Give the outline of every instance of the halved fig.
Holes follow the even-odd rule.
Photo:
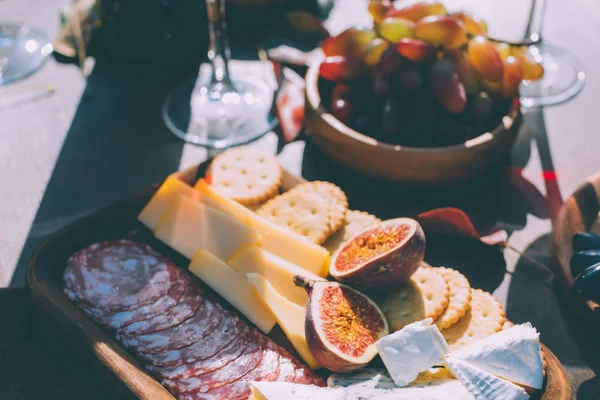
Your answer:
[[[425,235],[419,223],[413,219],[407,218],[397,218],[380,222],[361,231],[345,242],[332,258],[330,265],[330,275],[339,281],[366,292],[378,291],[395,287],[408,280],[419,267],[424,257],[425,249]]]
[[[369,298],[351,287],[333,281],[310,281],[300,276],[295,276],[294,281],[297,286],[304,287],[309,294],[305,322],[305,333],[308,346],[316,360],[324,367],[335,372],[349,372],[358,370],[366,366],[377,354],[376,342],[381,338],[389,333],[389,327],[384,315],[377,305]]]

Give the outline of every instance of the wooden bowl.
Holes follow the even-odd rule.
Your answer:
[[[583,231],[592,231],[600,234],[600,227],[598,220],[600,209],[600,171],[590,177],[564,202],[553,225],[552,244],[553,256],[558,280],[562,287],[569,302],[578,313],[589,323],[600,329],[600,304],[593,301],[583,301],[573,297],[572,290],[574,278],[570,268],[570,260],[574,253],[572,246],[572,239],[575,233]]]
[[[323,107],[318,87],[319,81],[319,64],[315,63],[309,69],[306,75],[306,96],[305,101],[306,129],[318,147],[336,161],[364,175],[392,181],[429,186],[462,182],[477,177],[496,164],[506,156],[514,143],[522,118],[518,99],[514,100],[508,113],[502,119],[502,123],[490,132],[485,133],[462,144],[444,147],[432,147],[422,148],[394,145],[382,142],[353,130],[337,119]]]

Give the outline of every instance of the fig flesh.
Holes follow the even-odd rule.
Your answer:
[[[330,266],[330,273],[336,280],[366,292],[378,291],[393,288],[407,281],[418,268],[423,260],[425,251],[425,235],[420,225],[416,220],[408,218],[397,218],[384,221],[365,229],[346,241],[332,258]]]
[[[296,285],[305,288],[309,294],[305,323],[305,333],[308,346],[314,357],[322,366],[332,371],[341,373],[355,371],[365,367],[377,354],[376,342],[389,333],[389,327],[384,315],[377,305],[365,295],[350,287],[337,282],[327,281],[309,281],[297,275],[294,279]]]

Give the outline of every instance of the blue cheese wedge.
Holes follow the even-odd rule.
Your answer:
[[[432,318],[424,320],[410,324],[400,330],[381,339],[377,343],[377,349],[392,379],[398,387],[405,387],[415,380],[419,374],[437,364],[451,350],[436,325],[432,325]]]
[[[452,372],[477,400],[526,400],[530,397],[521,387],[479,369],[462,360],[449,356],[444,359],[446,365]]]
[[[517,325],[494,334],[451,353],[452,357],[462,360],[479,369],[496,376],[529,388],[541,389],[543,385],[543,363],[539,339],[539,334],[529,322],[524,324]]]

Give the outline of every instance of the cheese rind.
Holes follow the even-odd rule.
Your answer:
[[[464,361],[449,356],[445,358],[444,362],[451,371],[472,394],[476,400],[526,400],[530,397],[521,387],[479,369],[471,365]]]
[[[264,304],[261,298],[253,286],[249,283],[245,274],[237,272],[217,257],[203,250],[199,250],[193,258],[189,266],[189,270],[204,282],[245,316],[261,330],[265,333],[269,333],[274,326],[276,321],[271,312]]]
[[[529,322],[525,324],[517,325],[489,336],[451,353],[452,357],[462,360],[481,370],[523,386],[536,389],[541,389],[543,385],[543,363],[539,339],[539,334]]]
[[[201,195],[199,192],[185,182],[173,175],[171,175],[165,180],[138,216],[138,220],[152,230],[154,230],[165,211],[168,209],[172,201],[179,195],[183,195],[199,201]]]
[[[249,273],[260,273],[278,292],[289,300],[305,308],[308,301],[308,295],[305,289],[296,286],[293,280],[294,276],[299,275],[311,280],[322,280],[323,278],[285,260],[263,249],[256,245],[244,245],[227,261],[230,266],[240,272]]]
[[[252,393],[256,400],[319,400],[349,400],[345,393],[340,390],[301,384],[282,382],[251,382],[250,386]]]
[[[407,325],[400,330],[384,337],[377,342],[377,349],[390,375],[398,387],[408,386],[422,372],[430,368],[441,360],[451,350],[436,325],[431,325],[432,319],[430,318]]]
[[[306,308],[292,302],[283,297],[269,282],[266,278],[259,274],[250,272],[247,276],[249,281],[254,287],[260,297],[286,335],[288,339],[306,364],[312,369],[318,369],[320,366],[313,356],[307,345],[305,333],[305,324]]]
[[[330,256],[329,252],[323,247],[311,242],[307,239],[285,228],[279,226],[261,217],[235,201],[224,196],[214,189],[205,180],[199,179],[194,188],[200,192],[202,199],[210,199],[219,206],[214,207],[227,214],[261,234],[261,241],[260,246],[266,250],[321,277],[326,277],[328,273]]]
[[[205,250],[226,261],[231,256],[244,244],[257,244],[261,236],[255,231],[240,223],[236,220],[212,208],[181,194],[176,196],[161,218],[154,232],[156,237],[189,259],[193,257],[197,250]]]

